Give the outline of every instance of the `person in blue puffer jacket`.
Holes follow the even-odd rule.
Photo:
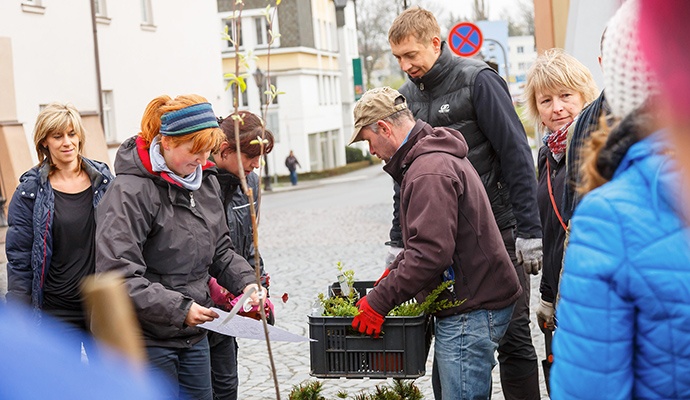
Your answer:
[[[71,104],[51,103],[38,116],[34,132],[34,142],[40,163],[24,173],[10,203],[8,211],[8,228],[6,242],[8,290],[6,296],[7,302],[17,302],[32,306],[38,316],[45,312],[66,323],[64,328],[88,333],[88,323],[82,304],[80,284],[83,278],[95,272],[95,209],[114,177],[105,163],[88,159],[82,156],[86,134],[79,112]],[[76,357],[81,357],[81,340],[73,344]]]
[[[575,211],[560,284],[560,299],[556,306],[557,327],[554,339],[554,362],[551,372],[551,399],[690,399],[690,249],[687,238],[690,231],[681,216],[680,175],[664,130],[660,129],[654,108],[658,102],[650,93],[657,93],[655,80],[649,75],[635,44],[633,30],[636,26],[637,0],[627,0],[609,23],[604,49],[604,69],[605,91],[614,116],[622,119],[606,139],[605,132],[594,133],[588,153],[583,153],[582,191],[587,193]]]
[[[687,240],[688,230],[679,216],[680,206],[676,201],[674,188],[681,178],[669,156],[663,132],[658,132],[631,146],[617,167],[611,182],[587,194],[573,216],[571,235],[560,286],[560,300],[557,305],[558,328],[554,340],[554,363],[551,372],[551,399],[569,399],[690,398],[690,251]],[[634,138],[620,139],[625,134],[634,135],[634,125],[643,117],[631,116],[612,132],[607,144],[623,141],[631,142]],[[607,147],[599,154],[614,154],[618,146]]]

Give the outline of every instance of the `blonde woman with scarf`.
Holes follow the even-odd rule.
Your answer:
[[[540,327],[554,331],[554,305],[557,295],[559,277],[561,269],[567,223],[562,216],[562,200],[565,188],[566,164],[565,156],[568,130],[584,107],[597,97],[598,89],[589,70],[575,58],[559,49],[551,49],[539,56],[528,72],[525,96],[528,115],[540,126],[540,133],[544,134],[543,145],[540,149],[538,159],[538,187],[537,196],[543,235],[543,272],[540,287],[540,304],[536,311]]]

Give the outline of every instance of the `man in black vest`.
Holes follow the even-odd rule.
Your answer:
[[[440,36],[440,29],[433,14],[417,6],[405,11],[395,19],[389,31],[389,41],[392,53],[410,79],[398,90],[404,95],[413,114],[435,127],[443,126],[455,129],[462,133],[470,148],[468,158],[481,177],[490,201],[493,213],[512,261],[516,268],[524,292],[516,305],[510,325],[498,348],[502,389],[506,399],[539,399],[538,363],[531,337],[529,323],[530,274],[538,275],[542,262],[542,248],[541,231],[536,196],[537,183],[534,162],[524,129],[515,111],[505,81],[485,63],[477,60],[455,57]],[[402,236],[398,220],[399,188],[396,184],[393,227],[391,231],[390,254],[396,254],[402,246]],[[438,381],[434,379],[435,396],[439,400]]]

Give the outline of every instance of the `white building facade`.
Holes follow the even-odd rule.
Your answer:
[[[526,84],[526,79],[527,73],[530,67],[536,59],[538,55],[536,50],[534,36],[514,36],[508,37],[508,57],[510,68],[511,81],[510,82],[510,90],[514,100],[520,101]]]
[[[239,20],[241,46],[239,52],[245,55],[252,54],[255,58],[248,62],[249,68],[240,67],[239,73],[247,76],[247,89],[239,103],[239,108],[265,116],[267,127],[275,135],[275,147],[267,158],[269,175],[285,175],[289,173],[283,162],[292,149],[301,166],[298,172],[318,171],[345,165],[345,147],[353,128],[352,113],[355,97],[354,92],[352,58],[357,58],[356,26],[353,1],[313,0],[283,0],[277,9],[268,8],[271,18],[271,30],[277,38],[268,49],[269,31],[264,13],[268,4],[265,0],[245,0],[240,16],[234,9],[235,0],[218,0],[219,26],[227,26],[231,33]],[[224,73],[236,73],[236,53],[230,42],[222,40],[220,44]],[[268,80],[281,93],[267,109],[259,94],[267,88]],[[232,94],[229,90],[226,95],[230,104]],[[263,85],[257,78],[267,82]]]
[[[32,135],[35,119],[42,106],[54,101],[69,102],[75,105],[83,117],[94,116],[98,121],[103,111],[103,128],[88,129],[87,144],[106,143],[109,149],[98,157],[112,164],[117,147],[125,139],[138,133],[142,115],[148,102],[159,95],[199,94],[207,98],[218,112],[227,108],[222,72],[222,64],[217,45],[221,32],[211,22],[217,18],[216,0],[138,0],[134,1],[94,0],[95,25],[92,21],[91,1],[75,0],[3,0],[0,4],[0,69],[2,87],[0,97],[0,121],[10,121],[23,128],[26,142],[20,143],[14,138],[11,144],[18,147],[27,145],[33,150]],[[37,161],[35,151],[30,150],[33,162]]]

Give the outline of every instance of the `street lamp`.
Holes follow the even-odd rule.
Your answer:
[[[256,84],[258,88],[260,100],[259,114],[261,114],[261,105],[263,105],[263,94],[265,82],[265,75],[258,66],[253,74],[254,79]],[[271,179],[269,173],[268,157],[264,153],[262,158],[264,162],[264,174],[263,178],[264,188],[265,191],[272,191],[271,183]]]
[[[489,48],[490,52],[494,50],[493,45],[495,44],[499,46],[503,55],[503,59],[506,76],[506,81],[508,85],[509,89],[510,87],[510,80],[509,67],[507,58],[507,54],[504,47],[501,44],[501,43],[493,39],[488,38],[484,38],[484,41],[489,42],[490,42]]]

